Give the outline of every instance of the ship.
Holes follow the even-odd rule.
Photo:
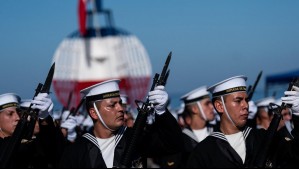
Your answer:
[[[146,49],[137,36],[121,28],[116,27],[114,22],[112,10],[104,9],[101,0],[78,0],[78,29],[64,38],[55,51],[52,61],[55,65],[55,71],[53,79],[53,88],[58,101],[65,107],[72,108],[76,108],[79,104],[82,98],[80,90],[100,82],[112,79],[120,79],[120,92],[128,96],[130,105],[134,106],[134,100],[142,100],[147,94],[151,79],[152,73],[152,66]]]

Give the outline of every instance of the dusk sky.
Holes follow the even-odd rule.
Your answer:
[[[235,75],[248,75],[248,84],[253,84],[258,73],[263,70],[264,74],[257,89],[262,92],[265,82],[265,76],[299,69],[299,1],[291,0],[246,0],[242,1],[234,0],[152,0],[148,1],[132,0],[128,1],[104,0],[103,7],[112,10],[116,27],[123,29],[137,36],[146,48],[152,63],[153,73],[161,71],[165,59],[169,52],[173,51],[173,57],[170,66],[171,72],[167,86],[167,91],[172,95],[178,96],[203,85],[209,86]],[[52,58],[56,49],[62,40],[71,33],[78,29],[77,8],[77,0],[45,0],[7,1],[0,1],[0,39],[1,70],[0,77],[1,81],[0,88],[0,94],[11,92],[17,93],[23,98],[32,98],[34,90],[39,82],[43,82],[51,65]]]

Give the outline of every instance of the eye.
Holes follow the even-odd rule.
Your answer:
[[[8,115],[10,116],[14,116],[12,115],[16,112],[13,111],[9,111]]]
[[[111,104],[107,107],[114,108],[116,104],[116,103],[112,103],[114,104]]]
[[[242,100],[238,99],[234,101],[237,103],[241,103],[241,101]]]
[[[210,101],[206,102],[206,104],[207,106],[213,103]]]

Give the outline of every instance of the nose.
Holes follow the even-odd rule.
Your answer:
[[[249,109],[249,105],[248,101],[244,100],[243,102],[244,106],[247,110]]]
[[[121,103],[116,104],[118,105],[117,108],[118,106],[118,111],[123,112],[124,112],[124,109]]]
[[[14,117],[16,121],[19,121],[20,119],[20,115],[16,112],[14,112]]]

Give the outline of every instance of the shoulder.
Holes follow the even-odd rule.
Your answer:
[[[249,135],[249,136],[257,138],[265,137],[266,133],[267,135],[267,130],[263,129],[251,129]]]
[[[85,148],[86,150],[88,145],[93,145],[90,140],[87,139],[83,137],[81,137],[77,139],[76,142],[72,143],[70,143],[70,144],[66,146],[65,151],[66,152],[71,153],[69,154],[77,155],[72,153],[76,152],[84,152]]]
[[[209,136],[207,137],[202,141],[197,144],[194,150],[194,151],[198,151],[204,153],[206,151],[211,151],[211,148],[215,147],[217,139],[218,140],[220,139],[213,136]]]

